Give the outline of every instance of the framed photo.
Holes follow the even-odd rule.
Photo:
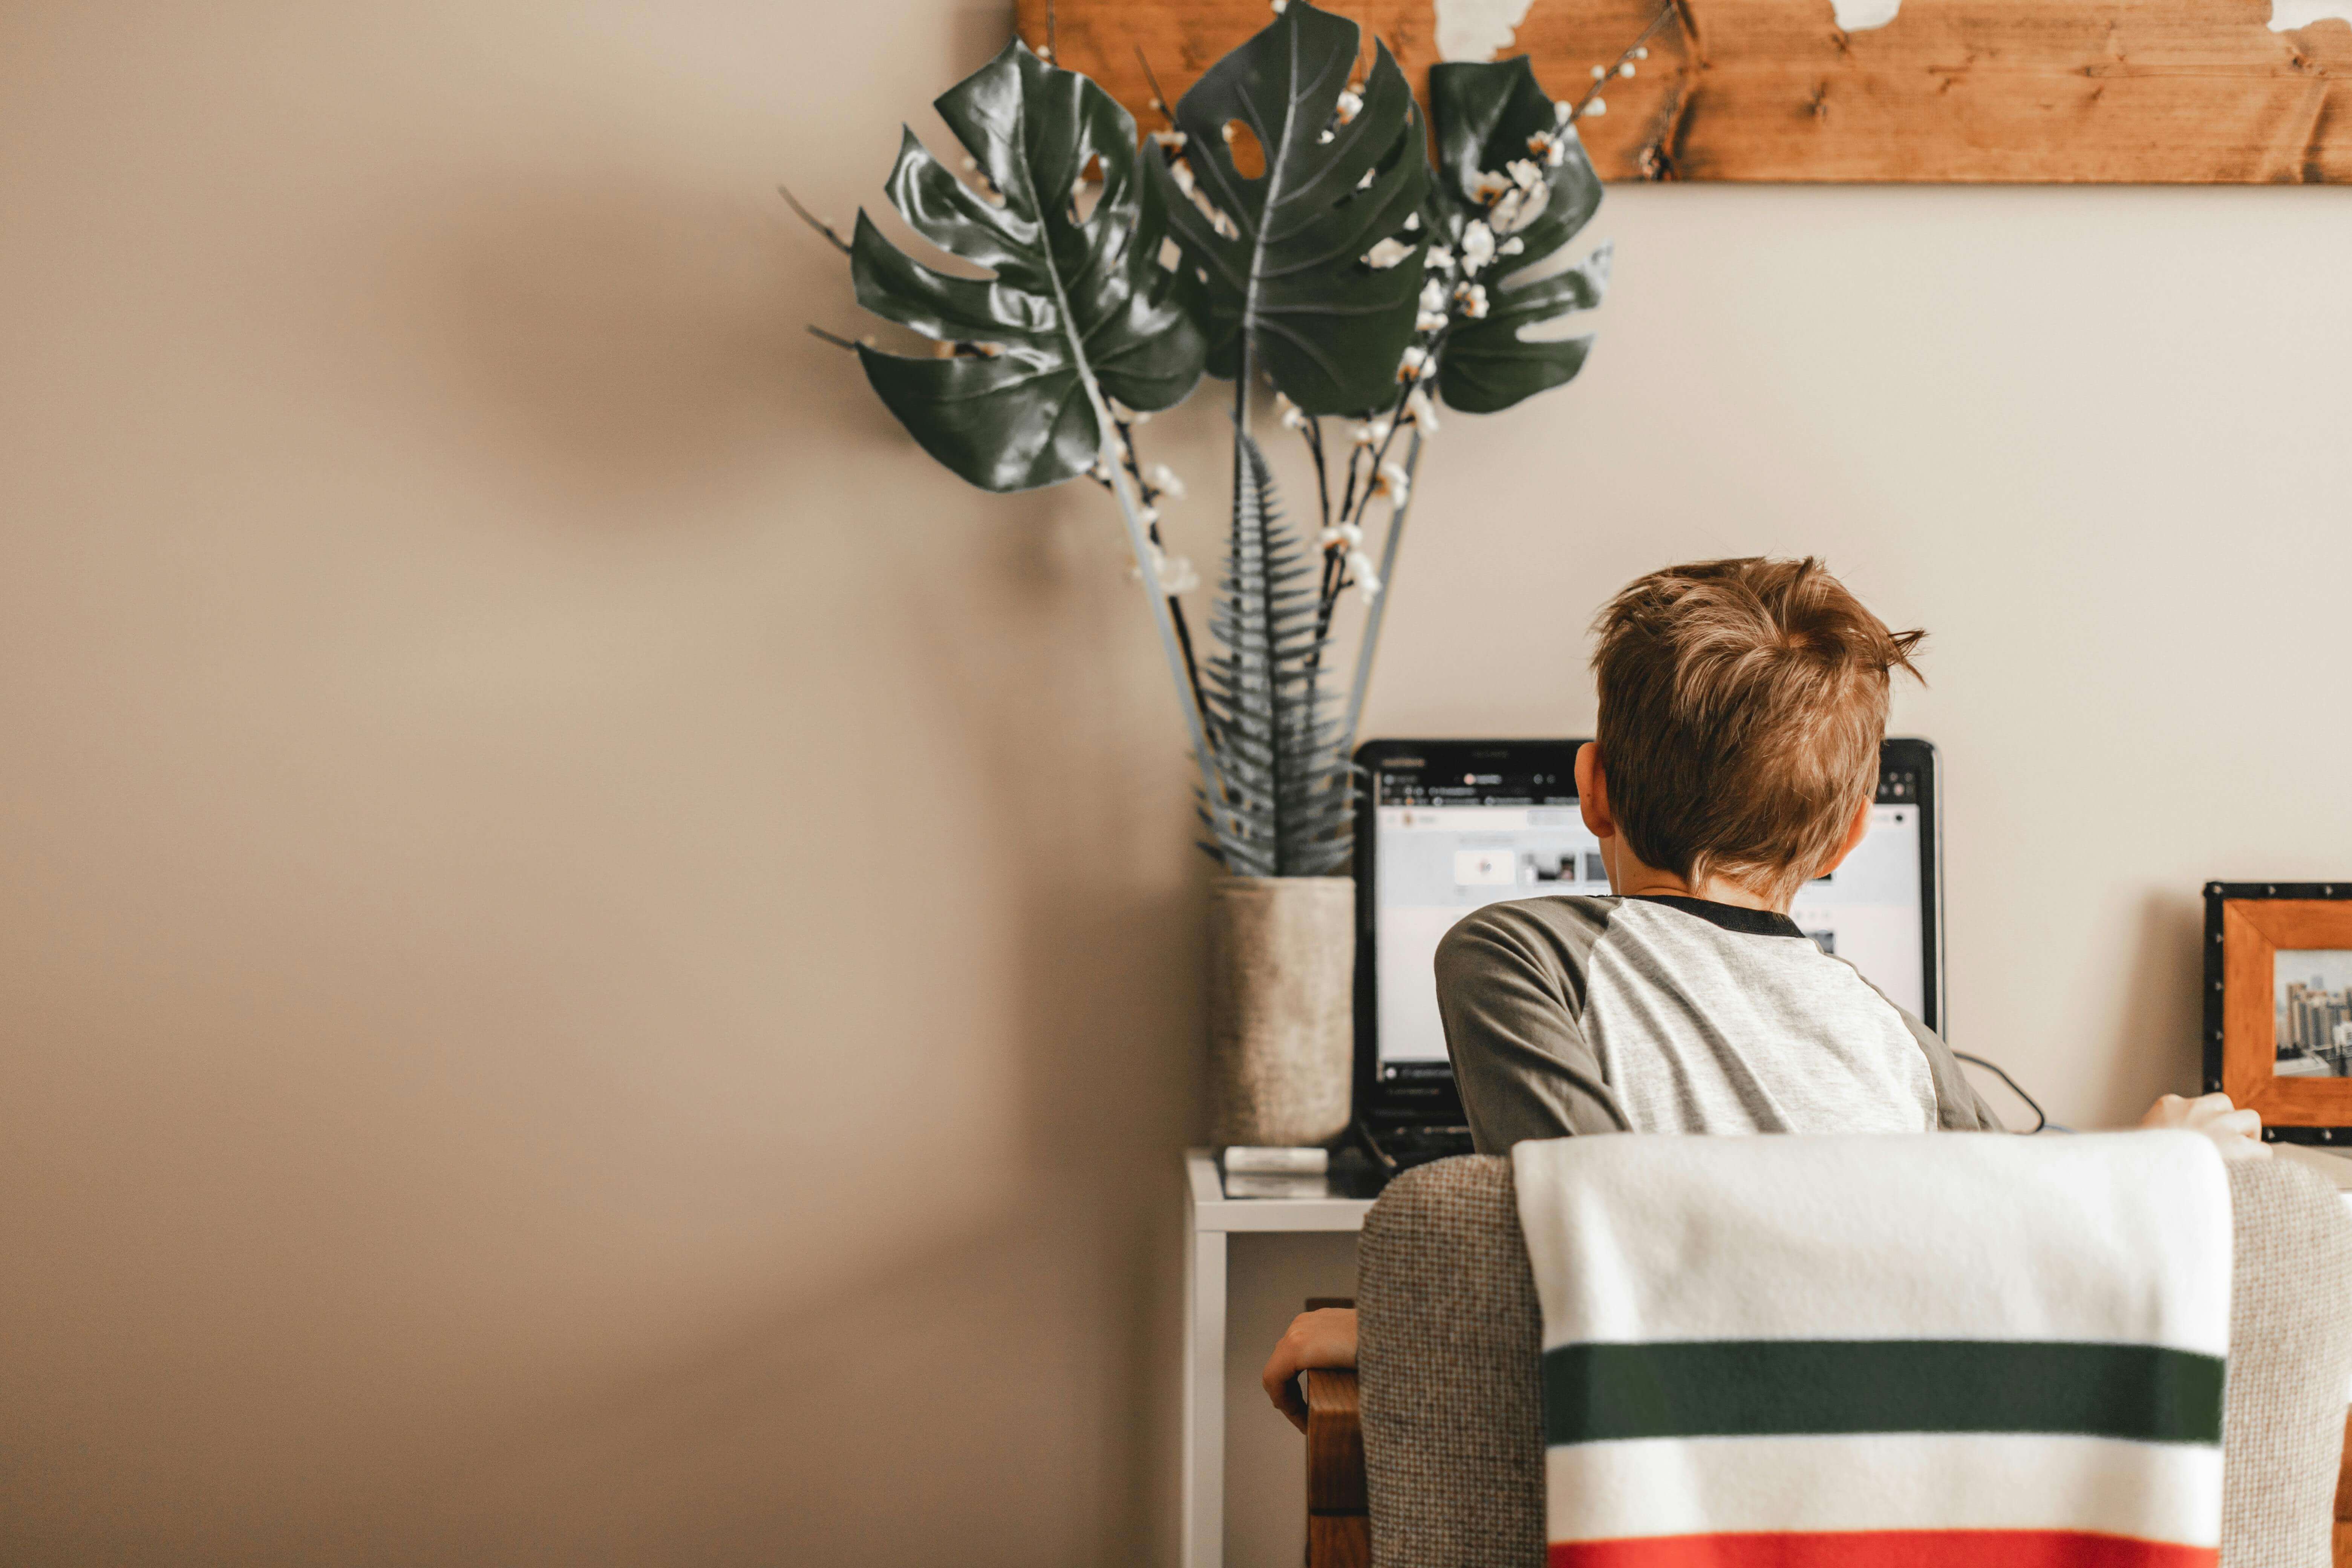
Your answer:
[[[2352,881],[2334,883],[2208,883],[2206,889],[2204,1081],[2206,1090],[2226,1092],[2236,1104],[2260,1111],[2265,1141],[2352,1145]]]

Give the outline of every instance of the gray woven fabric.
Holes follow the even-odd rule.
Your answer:
[[[1473,1156],[1434,1163],[1400,1176],[1367,1216],[1359,1254],[1360,1366],[1375,1568],[1540,1568],[1544,1561],[1544,1479],[1538,1373],[1540,1312],[1520,1234],[1508,1159]],[[2231,1166],[2236,1253],[2224,1463],[2222,1568],[2326,1568],[2347,1383],[2352,1380],[2352,1226],[2335,1190],[2311,1172],[2279,1161]]]
[[[1545,1561],[1545,1490],[1538,1368],[1540,1314],[1516,1208],[1510,1163],[1507,1158],[1474,1156],[1434,1163],[1399,1176],[1368,1214],[1360,1242],[1358,1296],[1360,1377],[1375,1568],[1540,1568]]]
[[[2230,1364],[2225,1426],[2221,1568],[2326,1568],[2331,1562],[2333,1501],[2345,1440],[2346,1391],[2352,1379],[2352,1227],[2338,1193],[2315,1172],[2280,1161],[2231,1166],[2235,1253]]]

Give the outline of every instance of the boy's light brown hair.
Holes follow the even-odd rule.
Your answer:
[[[1909,657],[1927,635],[1919,629],[1894,634],[1814,558],[1795,561],[1747,557],[1675,566],[1640,578],[1622,591],[1597,617],[1598,735],[1611,812],[1630,849],[1644,863],[1696,883],[1709,876],[1727,878],[1781,905],[1835,852],[1862,802],[1874,797],[1893,668],[1919,676]]]

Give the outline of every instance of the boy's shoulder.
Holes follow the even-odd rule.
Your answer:
[[[1625,900],[1616,895],[1554,895],[1488,903],[1469,911],[1449,930],[1446,940],[1482,933],[1604,930]]]
[[[1499,958],[1552,967],[1581,968],[1625,900],[1616,896],[1558,895],[1490,903],[1473,910],[1454,923],[1439,943],[1436,964],[1441,975],[1481,968]]]

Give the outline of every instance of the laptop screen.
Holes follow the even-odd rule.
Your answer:
[[[1545,747],[1528,763],[1494,758],[1440,773],[1422,755],[1369,759],[1374,825],[1374,900],[1370,914],[1378,1078],[1400,1089],[1416,1079],[1451,1078],[1432,974],[1435,948],[1444,933],[1470,910],[1491,902],[1558,895],[1607,895],[1598,841],[1580,820],[1572,773],[1560,769],[1561,748]],[[1886,759],[1865,839],[1834,873],[1806,886],[1792,901],[1791,917],[1823,949],[1849,960],[1899,1005],[1934,1023],[1927,958],[1931,921],[1926,868],[1931,863],[1922,770],[1908,754]]]

